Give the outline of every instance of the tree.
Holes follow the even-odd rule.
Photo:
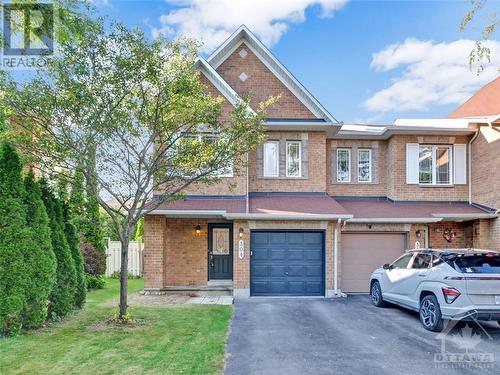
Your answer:
[[[74,173],[71,183],[71,188],[69,200],[69,204],[73,219],[72,220],[75,227],[80,237],[80,241],[84,242],[85,239],[83,235],[85,222],[85,202],[84,181],[84,177],[82,172],[80,168],[77,168]]]
[[[500,9],[491,13],[488,20],[485,25],[481,26],[482,33],[481,34],[482,39],[475,42],[474,46],[469,55],[469,63],[471,68],[475,65],[477,65],[476,71],[479,75],[484,69],[486,64],[490,63],[491,59],[491,51],[487,44],[487,41],[492,39],[497,29],[500,25]],[[478,17],[478,14],[484,13],[485,5],[489,2],[486,0],[470,0],[471,7],[462,20],[460,26],[460,30],[463,31]]]
[[[32,171],[25,178],[24,182],[25,190],[25,196],[24,201],[26,212],[27,224],[31,231],[31,244],[25,264],[26,266],[26,306],[24,310],[23,317],[25,326],[30,328],[42,325],[46,321],[49,295],[53,288],[55,283],[56,267],[56,259],[52,248],[51,235],[48,216],[44,204],[42,200],[40,187],[34,176]]]
[[[26,283],[26,272],[25,257],[29,250],[30,235],[26,225],[26,214],[23,199],[25,195],[22,178],[22,166],[16,150],[10,143],[1,143],[0,148],[0,329],[4,334],[15,333],[22,328],[22,313],[26,299],[25,291]]]
[[[195,182],[210,183],[217,181],[217,172],[231,164],[236,175],[242,170],[247,153],[264,140],[263,129],[264,110],[273,100],[265,101],[256,112],[251,110],[246,99],[235,101],[235,107],[228,119],[220,120],[222,98],[209,95],[196,70],[197,46],[190,40],[169,42],[161,38],[150,40],[138,29],[130,30],[120,25],[113,25],[107,33],[102,27],[87,30],[84,38],[68,43],[60,43],[59,53],[35,79],[24,85],[10,81],[0,102],[9,109],[11,123],[21,127],[28,134],[23,145],[41,168],[58,174],[60,178],[72,178],[71,171],[80,166],[92,195],[111,218],[116,233],[121,243],[120,318],[124,318],[127,310],[128,245],[134,229],[140,219],[163,203],[178,199],[186,187]],[[153,191],[161,191],[163,195],[153,200]],[[117,206],[108,203],[111,198]]]
[[[77,232],[73,224],[70,210],[67,202],[61,201],[65,235],[70,250],[76,273],[76,284],[74,300],[75,306],[79,308],[82,308],[85,302],[87,289],[86,284],[84,268],[84,262],[82,254],[80,250],[80,244]]]
[[[61,204],[54,194],[47,181],[42,178],[41,185],[42,199],[46,208],[50,224],[52,245],[56,258],[57,263],[56,272],[56,282],[50,296],[49,315],[53,318],[59,318],[63,317],[74,308],[76,285],[76,271],[75,266],[65,234],[64,229],[65,229]]]

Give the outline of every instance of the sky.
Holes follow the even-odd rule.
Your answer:
[[[486,83],[499,76],[500,58],[500,40],[494,38],[488,45],[491,50],[491,62],[479,76],[469,65],[468,55],[492,12],[500,12],[500,0],[490,0],[475,22],[463,32],[459,28],[462,18],[470,7],[470,1],[373,1],[327,0],[161,0],[140,1],[95,0],[97,11],[113,20],[119,20],[130,26],[139,26],[152,38],[163,35],[169,38],[186,37],[195,38],[203,43],[201,53],[206,56],[211,52],[242,24],[247,25],[304,86],[320,101],[335,118],[346,123],[390,124],[397,118],[437,118],[444,117]]]

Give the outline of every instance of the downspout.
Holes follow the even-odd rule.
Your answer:
[[[334,297],[346,297],[346,294],[342,293],[339,288],[338,285],[338,235],[342,220],[339,218],[335,227],[334,234]]]
[[[249,160],[248,151],[246,154],[246,212],[248,215],[249,211]]]
[[[468,188],[469,204],[472,204],[472,175],[471,177],[472,169],[472,144],[474,140],[478,137],[480,131],[480,127],[479,126],[476,132],[475,132],[473,137],[471,139],[468,144],[468,154],[469,158],[468,169]]]

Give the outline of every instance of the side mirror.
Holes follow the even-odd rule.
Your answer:
[[[385,270],[390,270],[392,268],[390,264],[385,264],[381,267]]]

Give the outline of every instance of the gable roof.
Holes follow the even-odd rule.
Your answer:
[[[215,70],[219,66],[244,42],[251,50],[266,66],[317,118],[322,119],[329,123],[337,125],[339,123],[319,102],[279,61],[251,32],[245,25],[242,25],[220,46],[208,57],[207,61]]]
[[[199,57],[195,63],[195,69],[199,69],[205,76],[224,97],[234,106],[241,102],[242,99],[237,94],[217,72],[205,59]],[[254,111],[248,106],[248,110],[254,113]]]
[[[491,116],[500,114],[500,76],[494,80],[490,82],[483,87],[464,103],[461,105],[448,115],[448,118],[459,118],[481,116]]]

